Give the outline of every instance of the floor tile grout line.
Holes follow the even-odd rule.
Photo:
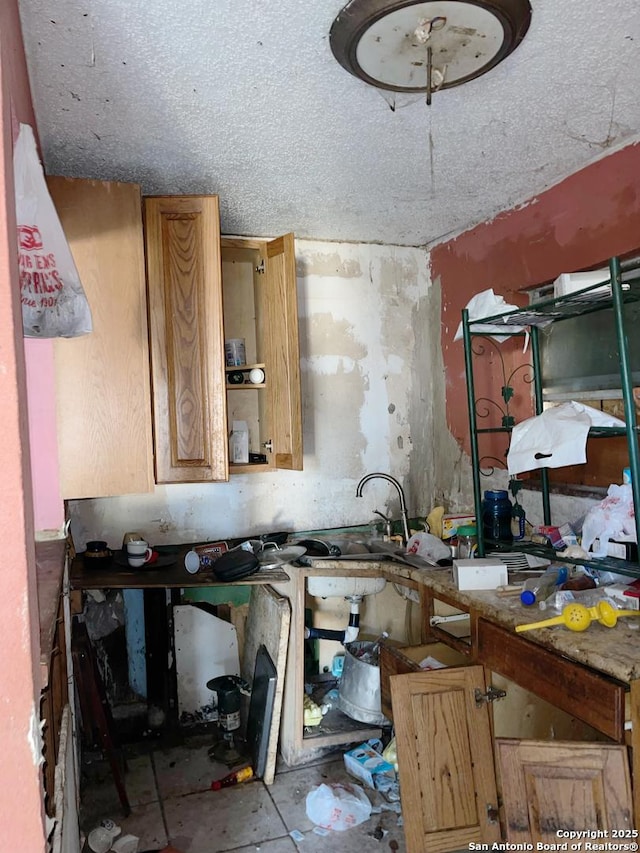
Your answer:
[[[171,841],[169,834],[168,825],[165,812],[164,804],[164,800],[161,795],[156,766],[154,758],[154,751],[152,747],[149,753],[155,786],[158,798],[158,802],[162,818],[165,835],[168,845]]]
[[[264,789],[265,788],[274,806],[274,807],[284,826],[286,831],[286,835],[294,846],[296,850],[300,849],[298,843],[292,838],[290,834],[291,830],[288,829],[288,825],[275,800],[271,792],[271,785],[264,785]]]

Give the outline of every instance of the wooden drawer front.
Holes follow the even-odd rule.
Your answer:
[[[543,648],[481,618],[478,623],[478,661],[487,668],[504,676],[569,714],[580,719],[618,742],[622,742],[624,738],[625,685],[596,673],[588,668]]]
[[[398,647],[382,642],[380,646],[380,662],[381,704],[382,712],[389,720],[393,719],[389,676],[423,671],[418,664],[427,657],[431,656],[448,667],[469,664],[469,659],[459,652],[442,643],[437,642],[418,646]]]

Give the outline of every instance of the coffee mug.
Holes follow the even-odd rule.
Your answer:
[[[151,559],[153,553],[147,542],[144,540],[133,540],[128,542],[126,546],[129,565],[133,567],[139,567],[143,565]]]

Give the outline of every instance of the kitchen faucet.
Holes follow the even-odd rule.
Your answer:
[[[356,493],[356,497],[362,497],[362,488],[369,480],[377,478],[385,479],[393,484],[396,488],[399,494],[403,528],[404,533],[403,538],[403,544],[406,545],[410,537],[408,519],[408,515],[404,492],[399,482],[393,477],[384,473],[376,472],[364,476],[357,485]]]

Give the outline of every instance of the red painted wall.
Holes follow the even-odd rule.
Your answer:
[[[601,266],[610,256],[627,254],[640,248],[640,144],[634,144],[593,163],[528,202],[435,247],[431,252],[432,280],[440,280],[442,299],[442,344],[445,368],[448,425],[456,440],[469,452],[469,431],[462,341],[453,342],[462,309],[473,295],[490,287],[509,302],[527,303],[517,291],[553,280],[561,273]],[[508,369],[516,363],[522,346],[521,342],[502,345]],[[494,379],[487,376],[487,392]],[[499,370],[495,360],[493,370]],[[476,392],[483,393],[482,385]]]
[[[45,846],[38,733],[39,713],[39,627],[35,570],[33,506],[27,415],[25,366],[18,278],[12,156],[14,131],[19,121],[34,123],[16,0],[4,0],[0,5],[0,127],[3,135],[0,150],[0,403],[2,414],[2,439],[0,445],[0,534],[2,541],[2,582],[0,598],[0,624],[2,628],[2,650],[0,660],[0,850],[40,852]]]

